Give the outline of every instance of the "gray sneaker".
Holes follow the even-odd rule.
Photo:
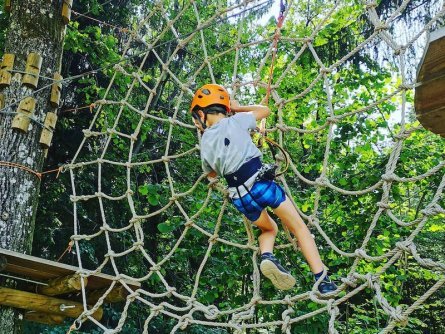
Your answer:
[[[278,289],[282,290],[286,290],[290,289],[295,285],[296,281],[294,277],[283,267],[281,265],[276,258],[272,255],[267,254],[261,256],[262,262],[261,260],[260,269],[264,276],[271,280],[272,284]]]

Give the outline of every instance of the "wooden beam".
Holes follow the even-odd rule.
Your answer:
[[[125,300],[128,294],[128,291],[121,285],[112,289],[112,291],[105,297],[104,302],[109,303],[116,303],[121,302]],[[98,300],[98,299],[104,295],[107,290],[108,289],[100,289],[102,290],[97,290],[90,292],[88,292],[87,299],[87,303],[91,304],[95,304]]]
[[[417,86],[415,92],[415,107],[417,119],[424,127],[432,132],[440,135],[444,138],[445,128],[445,37],[445,28],[441,28],[431,34],[423,55],[422,60],[419,66],[417,76]]]
[[[415,93],[415,104],[416,110],[418,114],[423,114],[430,111],[439,109],[445,105],[445,86],[445,71],[442,76],[433,80],[427,82],[416,88]]]
[[[0,255],[0,272],[2,272],[6,267],[8,262],[7,261],[6,257]]]
[[[41,295],[7,288],[0,287],[0,305],[44,313],[48,313],[67,317],[76,318],[83,312],[83,305],[80,303],[70,301]],[[102,318],[103,312],[102,308],[100,308],[91,316],[98,321]]]
[[[38,287],[37,292],[41,294],[52,296],[78,291],[80,291],[82,287],[81,281],[82,279],[78,273],[73,275],[69,275],[64,277],[60,277],[49,281],[47,286],[42,286]],[[86,287],[88,281],[87,278],[83,278]]]
[[[24,318],[27,321],[40,323],[48,325],[59,325],[63,323],[65,319],[65,317],[64,316],[52,314],[30,311],[25,313]]]
[[[8,262],[5,271],[21,277],[26,277],[35,280],[44,282],[61,277],[75,274],[79,269],[78,267],[72,266],[58,262],[51,261],[44,259],[0,248],[0,256],[5,256]],[[108,287],[115,280],[114,276],[101,273],[95,273],[88,276],[88,290],[96,290]],[[122,279],[131,289],[135,290],[141,287],[140,282]],[[83,269],[84,273],[89,271]]]
[[[444,106],[435,110],[427,111],[420,115],[417,115],[417,118],[426,129],[442,136],[445,137],[445,104]]]
[[[428,43],[418,70],[418,76],[417,81],[422,82],[431,80],[439,76],[445,72],[445,52],[444,54],[445,46],[445,28],[442,28],[435,31],[430,34]]]

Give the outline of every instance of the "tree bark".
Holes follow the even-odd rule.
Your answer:
[[[9,167],[1,164],[6,162],[19,164],[38,172],[42,171],[45,153],[39,142],[46,113],[53,110],[49,102],[52,81],[42,77],[53,78],[54,73],[60,70],[62,52],[65,29],[61,15],[62,0],[13,0],[4,52],[16,55],[10,86],[0,90],[5,98],[5,107],[0,114],[0,247],[24,253],[30,253],[33,237],[35,215],[38,202],[40,182],[39,178],[32,173],[21,168]],[[10,128],[15,114],[9,113],[16,112],[19,102],[27,96],[33,96],[36,100],[36,106],[34,114],[35,121],[31,120],[27,133]],[[22,79],[24,74],[16,71],[25,71],[27,57],[29,53],[37,53],[43,58],[37,90],[22,85]],[[20,329],[19,321],[20,315],[13,309],[2,307],[0,311],[0,333],[19,333]]]

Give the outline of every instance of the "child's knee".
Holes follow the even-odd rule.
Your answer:
[[[278,232],[278,227],[275,221],[269,217],[269,224],[263,225],[261,229],[263,233],[264,232],[267,232],[272,233],[276,236]]]

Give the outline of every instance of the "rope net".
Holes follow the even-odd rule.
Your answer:
[[[87,277],[96,271],[114,275],[115,281],[94,306],[87,306],[88,292],[86,285],[82,290],[84,311],[71,328],[78,330],[87,319],[106,333],[114,333],[137,321],[129,316],[131,308],[138,308],[138,320],[144,319],[144,334],[159,320],[172,333],[190,330],[194,325],[209,326],[209,332],[244,332],[249,328],[263,333],[276,329],[288,334],[299,323],[318,317],[325,317],[329,333],[337,333],[344,323],[343,306],[373,293],[376,310],[382,318],[381,333],[389,333],[397,326],[407,324],[409,315],[445,283],[445,263],[421,257],[414,242],[417,235],[445,214],[441,198],[445,184],[443,153],[409,159],[410,149],[404,151],[402,146],[433,145],[433,140],[416,144],[417,133],[426,133],[412,118],[412,97],[415,84],[406,65],[411,61],[409,50],[425,42],[426,33],[443,18],[445,11],[438,6],[425,25],[398,32],[398,17],[411,3],[403,0],[392,13],[377,13],[375,2],[329,1],[306,9],[313,12],[311,22],[302,22],[303,4],[290,1],[284,12],[285,23],[275,28],[258,21],[258,13],[270,7],[270,2],[246,1],[237,3],[185,1],[179,6],[166,1],[153,2],[146,17],[129,30],[120,62],[114,66],[112,78],[102,99],[95,102],[95,115],[73,160],[66,168],[70,172],[74,213],[74,242],[81,275]],[[188,109],[194,90],[208,81],[225,85],[233,97],[244,103],[258,103],[270,92],[269,104],[274,114],[267,119],[266,132],[290,153],[290,170],[279,179],[314,234],[324,262],[329,266],[340,288],[333,295],[321,296],[302,257],[298,254],[296,242],[287,231],[278,236],[277,252],[298,279],[297,287],[287,293],[271,289],[258,270],[256,231],[230,204],[222,181],[208,184],[200,168],[199,135],[192,124]],[[401,306],[391,300],[382,277],[398,281],[394,270],[409,275],[409,266],[419,266],[434,279],[413,304]],[[129,292],[114,327],[97,321],[91,316],[114,287],[120,284]],[[350,20],[350,27],[367,24],[369,33],[353,42],[328,39],[337,30],[336,19]],[[384,48],[394,61],[387,60],[385,76],[369,67],[369,49]],[[237,305],[224,302],[224,290],[234,272],[239,275]],[[359,69],[366,73],[367,83],[358,86],[348,75],[357,58],[361,59]],[[343,42],[338,58],[326,56],[321,50]],[[430,191],[415,203],[407,204],[409,195],[426,188]],[[92,264],[91,256],[101,259],[94,272],[83,269]],[[141,289],[132,290],[127,280],[141,283]],[[371,142],[362,135],[365,128],[371,129]],[[187,276],[193,284],[185,284],[175,278]],[[344,161],[352,155],[357,158],[351,166]],[[367,176],[369,170],[378,171],[379,178]]]

